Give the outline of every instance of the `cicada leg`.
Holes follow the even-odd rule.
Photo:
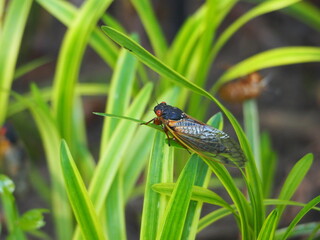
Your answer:
[[[156,118],[154,118],[149,121],[144,123],[140,123],[140,125],[147,125],[153,121],[154,122]]]

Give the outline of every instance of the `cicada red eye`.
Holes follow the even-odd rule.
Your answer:
[[[156,110],[155,114],[159,117],[161,117],[163,112],[161,109],[157,109],[159,110]]]

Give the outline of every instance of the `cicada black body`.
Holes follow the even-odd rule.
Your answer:
[[[153,121],[156,125],[162,125],[165,132],[169,138],[168,131],[172,135],[175,141],[176,141],[186,148],[192,150],[201,156],[212,159],[221,163],[233,166],[244,167],[246,159],[239,145],[224,132],[199,121],[189,116],[180,109],[166,104],[167,103],[163,102],[154,107],[154,112],[158,116],[145,124],[147,124]]]

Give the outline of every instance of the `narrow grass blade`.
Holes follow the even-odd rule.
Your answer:
[[[77,221],[80,227],[82,234],[85,239],[104,239],[103,232],[102,228],[99,225],[97,216],[84,184],[65,141],[63,140],[61,141],[60,156],[61,166],[63,174],[65,184],[69,199],[70,202]]]
[[[0,98],[0,126],[2,125],[5,119],[8,105],[9,94],[14,76],[14,73],[19,50],[21,43],[22,37],[32,2],[32,0],[26,0],[21,2],[20,0],[13,0],[8,3],[8,7],[4,21],[3,26],[0,32]]]
[[[239,190],[236,186],[231,176],[224,166],[218,163],[205,159],[203,159],[209,166],[216,176],[220,181],[228,193],[232,200],[239,214],[239,216],[235,215],[236,220],[239,225],[243,239],[250,239],[250,233],[252,230],[250,224],[249,225],[250,218],[253,218],[253,216],[249,216],[250,212],[249,211],[250,207],[244,196]]]
[[[194,183],[197,171],[197,167],[201,159],[195,154],[193,154],[184,168],[179,177],[175,188],[171,196],[160,226],[160,230],[157,235],[157,239],[180,239],[182,235],[183,229],[184,224],[190,202],[191,195],[192,191],[192,187]]]
[[[168,52],[168,62],[172,68],[181,73],[183,73],[183,68],[189,65],[186,63],[190,57],[193,49],[192,47],[195,45],[197,40],[201,34],[204,30],[204,27],[200,24],[206,10],[206,4],[203,4],[195,13],[186,20],[173,40],[173,41]]]
[[[113,28],[117,29],[117,30],[125,33],[126,31],[124,27],[116,20],[116,18],[108,14],[104,14],[101,19],[105,24],[112,27]]]
[[[239,18],[230,25],[219,37],[215,43],[210,53],[209,58],[209,60],[211,63],[220,50],[229,39],[233,36],[235,32],[252,19],[264,14],[284,8],[290,6],[290,5],[300,1],[302,0],[284,0],[280,1],[276,0],[268,0],[270,1],[265,1],[244,14],[244,15]]]
[[[112,68],[115,66],[118,54],[118,49],[110,40],[105,38],[103,33],[96,27],[91,34],[89,39],[89,43],[92,47],[108,65]],[[70,3],[66,1],[46,0],[36,0],[36,2],[49,12],[49,13],[55,17],[65,25],[70,26],[76,17],[78,9]]]
[[[231,80],[237,78],[261,69],[279,66],[294,64],[310,62],[320,62],[320,47],[305,47],[297,46],[295,47],[283,47],[265,51],[248,58],[230,68],[219,78],[210,91],[211,92],[216,93],[220,86],[226,82]]]
[[[320,195],[312,200],[302,209],[300,211],[296,216],[291,222],[285,233],[282,238],[282,240],[283,240],[287,239],[290,235],[292,231],[297,224],[304,216],[305,215],[315,206],[320,202]]]
[[[192,191],[191,199],[195,201],[208,203],[216,205],[232,210],[232,207],[224,200],[217,194],[214,192],[205,188],[197,186],[193,186]],[[176,185],[175,183],[160,183],[158,184],[154,184],[152,187],[153,190],[159,193],[171,196],[174,189]]]
[[[127,239],[126,235],[125,218],[125,206],[123,192],[123,178],[121,168],[120,168],[112,184],[106,200],[106,218],[107,222],[106,225],[108,237],[110,239],[118,239],[125,240]]]
[[[32,71],[37,68],[42,66],[50,62],[52,60],[48,57],[41,57],[23,65],[16,69],[14,76],[14,79],[16,79]]]
[[[157,234],[159,225],[159,220],[161,219],[161,215],[158,207],[154,207],[159,205],[161,195],[152,190],[152,185],[156,184],[162,181],[162,172],[167,170],[162,168],[163,166],[162,162],[164,157],[164,144],[165,134],[158,132],[156,132],[150,157],[147,175],[143,206],[141,227],[140,234],[140,240],[156,239]]]
[[[167,44],[165,38],[165,37],[157,20],[150,1],[148,0],[131,0],[131,2],[137,11],[146,31],[150,40],[152,46],[154,50],[156,55],[161,59],[163,59],[164,55],[167,51]]]
[[[57,120],[59,130],[63,138],[65,138],[67,142],[71,141],[72,132],[71,131],[73,102],[75,94],[75,86],[78,79],[78,75],[85,48],[90,35],[93,30],[96,23],[100,17],[111,3],[111,0],[91,0],[84,3],[67,32],[63,41],[59,55],[54,81],[54,92],[52,100],[54,113]]]
[[[315,230],[319,230],[319,222],[312,222],[310,223],[300,224],[295,227],[292,231],[290,238],[306,236],[313,234]],[[275,238],[276,240],[280,240],[285,232],[286,232],[287,228],[283,228],[276,231]],[[317,238],[311,238],[310,240],[317,240]],[[319,236],[319,235],[320,234],[316,235]],[[309,240],[309,237],[308,239]]]
[[[131,140],[132,142],[132,137],[137,127],[131,123],[126,121],[122,121],[116,128],[110,141],[98,163],[97,167],[89,188],[90,196],[98,213],[100,212],[112,182],[115,176],[121,162],[122,158],[130,145]],[[152,84],[148,84],[142,89],[128,109],[127,114],[134,118],[140,118],[142,114],[145,110],[147,104],[149,100],[152,89]],[[103,188],[100,186],[103,185]]]
[[[206,96],[210,96],[207,92],[202,89],[194,84],[188,81],[181,75],[164,64],[162,62],[147,51],[138,44],[123,34],[114,29],[110,28],[111,27],[102,26],[102,30],[112,39],[138,57],[141,61],[152,69],[169,79],[177,84],[185,86],[193,91]]]
[[[260,177],[262,178],[262,170],[263,172],[261,160],[260,139],[259,118],[257,103],[255,99],[250,99],[252,100],[248,100],[243,103],[243,107],[244,123],[246,135],[253,151],[254,159]]]
[[[264,201],[265,205],[283,205],[294,206],[305,207],[306,205],[305,203],[301,203],[301,202],[287,200],[275,199],[265,199]],[[312,207],[312,210],[320,211],[320,207]]]
[[[73,139],[69,147],[73,149],[78,149],[72,154],[76,160],[76,164],[80,172],[84,182],[88,184],[92,177],[96,164],[91,153],[88,148],[86,128],[85,119],[85,115],[83,111],[84,108],[82,104],[82,99],[81,101],[80,96],[76,96],[73,110],[73,117],[72,122],[73,120],[72,129],[73,127],[72,134],[73,134],[72,139]]]
[[[266,219],[264,223],[258,236],[257,240],[269,240],[274,238],[275,232],[277,225],[277,209],[276,209],[272,211]]]
[[[105,95],[108,91],[109,88],[107,84],[95,83],[77,83],[75,91],[76,91],[76,95],[86,96],[90,96]],[[7,110],[7,116],[9,117],[22,111],[26,109],[27,108],[26,104],[21,103],[18,101],[14,101],[10,102],[9,107]],[[40,89],[42,96],[45,101],[49,101],[51,97],[52,90],[51,87],[48,87]],[[32,100],[33,98],[32,94],[28,93],[22,96],[28,100]]]
[[[122,165],[123,173],[124,171],[123,178],[124,176],[123,183],[123,192],[125,201],[126,203],[134,190],[139,179],[142,173],[146,167],[149,157],[152,145],[149,143],[153,142],[154,136],[154,132],[148,128],[141,126],[138,130],[134,137],[135,139],[134,147],[131,151],[127,153],[127,161]]]
[[[137,59],[126,51],[122,50],[118,58],[116,66],[111,81],[106,108],[105,112],[111,113],[119,115],[124,115],[126,110],[128,107],[131,95],[132,90],[133,82],[135,75],[137,64]],[[100,155],[107,144],[107,142],[117,125],[118,121],[115,119],[109,118],[105,118],[104,121],[101,140],[100,147]]]
[[[290,172],[282,188],[278,198],[282,200],[290,200],[290,199],[293,195],[304,178],[306,174],[310,168],[313,161],[313,155],[311,154],[307,154],[301,159],[297,162]],[[278,211],[278,222],[285,208],[285,206],[279,206],[277,207]]]
[[[316,236],[319,236],[320,230],[320,222],[313,230],[309,235],[307,239],[308,240],[312,240],[316,239]]]
[[[218,220],[223,218],[232,214],[232,211],[229,209],[228,209],[223,208],[216,210],[208,214],[202,218],[200,219],[198,227],[198,232],[202,231],[202,230]]]
[[[304,22],[318,31],[320,31],[320,10],[314,3],[314,5],[309,2],[302,1],[291,6],[289,7],[287,11],[288,12],[293,16],[297,18],[301,21]]]
[[[261,152],[262,172],[262,180],[264,196],[265,198],[269,197],[272,191],[274,183],[274,178],[277,162],[277,155],[272,146],[270,137],[268,136],[270,135],[265,132],[264,131],[261,135],[261,141],[260,139],[261,145]]]
[[[197,232],[197,228],[203,204],[203,202],[202,202],[191,200],[189,206],[184,225],[182,234],[181,235],[181,239],[195,239],[196,237]],[[209,168],[205,162],[198,156],[197,157],[199,158],[198,162],[197,171],[194,184],[195,185],[194,187],[198,186],[202,186],[207,187],[211,174],[211,170],[210,172]]]

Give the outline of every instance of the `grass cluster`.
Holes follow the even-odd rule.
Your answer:
[[[229,39],[245,24],[252,19],[273,11],[284,10],[318,30],[320,29],[320,11],[310,4],[296,0],[253,1],[252,9],[237,19],[218,35],[217,30],[226,16],[238,1],[234,0],[207,0],[186,20],[170,45],[166,41],[149,0],[130,0],[140,18],[152,46],[153,54],[140,46],[138,35],[128,34],[118,21],[105,13],[112,2],[108,0],[86,0],[79,9],[67,1],[45,0],[35,0],[33,4],[38,4],[67,27],[61,46],[51,89],[40,89],[33,84],[28,94],[20,95],[10,90],[15,77],[38,66],[40,62],[33,62],[21,69],[16,69],[21,40],[33,0],[11,0],[6,6],[4,0],[0,2],[0,124],[4,123],[5,119],[25,109],[30,111],[41,137],[50,175],[50,215],[53,219],[55,239],[126,239],[125,206],[132,197],[140,194],[144,188],[140,239],[195,239],[197,233],[221,219],[232,215],[242,239],[284,239],[301,234],[308,235],[311,240],[320,228],[318,223],[298,224],[310,210],[319,211],[320,195],[306,204],[290,201],[314,161],[312,154],[307,154],[298,161],[288,175],[277,198],[271,198],[276,159],[268,135],[259,135],[258,107],[254,99],[243,103],[245,132],[234,116],[214,97],[221,84],[261,69],[284,65],[320,61],[320,48],[304,46],[284,47],[264,51],[241,61],[224,72],[206,92],[209,71],[217,55]],[[201,120],[206,116],[210,104],[218,106],[221,112],[213,116],[207,123],[222,130],[224,116],[232,125],[248,161],[245,169],[240,169],[243,192],[239,189],[237,181],[223,165],[200,158],[196,153],[184,160],[174,155],[175,149],[166,144],[164,134],[144,126],[139,127],[140,119],[149,120],[154,116],[149,110],[155,104],[152,95],[171,104],[185,109],[187,113]],[[5,226],[9,239],[26,239],[28,233],[43,238],[51,239],[38,228],[44,225],[42,214],[47,210],[34,209],[20,215],[13,196],[13,182],[1,175],[0,194],[5,220]],[[96,95],[107,94],[106,117],[103,124],[99,158],[95,162],[88,146],[81,97],[87,95]],[[88,44],[113,71],[112,77],[105,83],[79,83],[79,73],[85,50]],[[289,205],[300,206],[301,210],[286,228],[280,228],[279,224],[285,209]],[[208,187],[212,174],[229,195],[232,201],[227,201]],[[216,205],[218,209],[202,217],[201,210],[204,203]],[[149,68],[158,74],[157,82],[148,77]],[[144,181],[137,186],[137,180],[145,170]],[[186,161],[181,171],[177,171],[175,165]],[[95,25],[100,18],[106,24],[100,28]],[[9,101],[10,94],[14,98]]]

